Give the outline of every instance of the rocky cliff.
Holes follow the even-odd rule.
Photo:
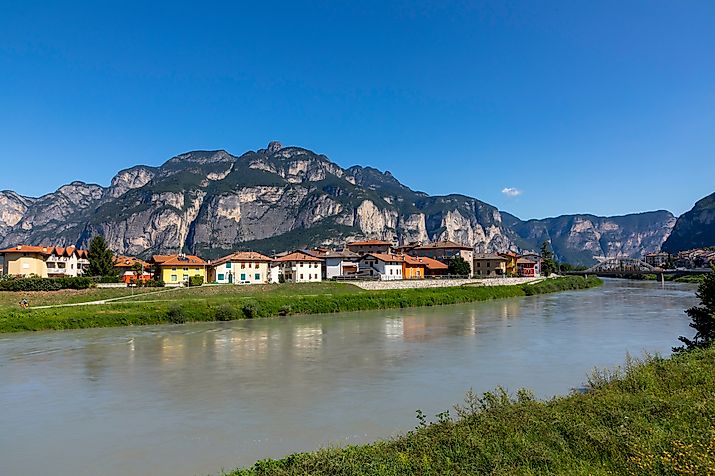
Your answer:
[[[690,249],[715,246],[715,192],[698,201],[691,210],[679,217],[672,232],[668,238],[663,244],[662,250],[672,253]]]
[[[343,169],[324,156],[299,147],[283,147],[274,141],[266,148],[236,156],[224,151],[195,151],[175,156],[159,167],[138,166],[118,172],[108,188],[76,181],[38,199],[23,197],[11,192],[0,192],[0,247],[21,243],[86,245],[93,235],[102,233],[117,253],[139,255],[185,251],[212,258],[232,250],[250,248],[266,252],[319,244],[340,246],[348,239],[362,237],[391,240],[403,243],[432,240],[451,240],[472,245],[479,251],[538,249],[543,239],[551,239],[559,257],[589,264],[599,257],[615,255],[634,256],[658,249],[669,233],[675,219],[668,211],[608,218],[585,215],[523,221],[477,199],[461,195],[433,196],[407,188],[388,172],[359,166]]]

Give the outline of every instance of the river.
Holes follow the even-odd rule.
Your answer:
[[[679,335],[693,335],[683,310],[696,303],[693,285],[615,280],[607,280],[602,288],[454,306],[225,322],[0,335],[0,474],[107,475],[203,475],[252,464],[255,460],[330,445],[359,443],[404,432],[416,426],[415,409],[422,409],[429,417],[460,403],[469,387],[480,393],[500,385],[512,390],[528,386],[541,397],[564,394],[581,385],[590,369],[621,364],[627,352],[637,356],[645,351],[669,354]]]

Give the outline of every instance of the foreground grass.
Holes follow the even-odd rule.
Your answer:
[[[376,291],[365,291],[352,285],[343,283],[317,283],[310,285],[236,286],[207,286],[193,289],[179,290],[163,295],[139,296],[129,301],[100,305],[25,310],[9,308],[0,309],[0,332],[32,331],[50,329],[67,329],[223,320],[340,312],[453,304],[588,288],[602,284],[598,278],[564,277],[544,281],[533,285],[484,287],[470,286],[443,288]]]
[[[234,471],[231,476],[268,475],[339,475],[484,474],[501,475],[526,474],[610,475],[614,474],[715,475],[715,348],[666,359],[650,358],[644,363],[631,362],[619,372],[594,374],[590,380],[590,392],[538,402],[528,392],[520,391],[513,399],[501,389],[478,398],[469,394],[464,406],[456,408],[457,419],[441,414],[439,423],[424,425],[402,437],[370,444],[292,455],[281,460],[267,460],[256,463],[253,468]]]

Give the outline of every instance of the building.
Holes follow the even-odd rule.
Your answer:
[[[425,275],[426,277],[443,276],[449,274],[449,266],[443,262],[427,257],[419,257],[426,264]]]
[[[208,272],[208,281],[213,283],[226,284],[267,284],[270,280],[270,273],[269,266],[272,259],[260,253],[254,252],[236,252],[209,263]]]
[[[511,251],[500,253],[497,254],[507,259],[505,267],[507,276],[516,276],[518,273],[518,269],[517,262],[519,255]]]
[[[73,247],[49,247],[26,245],[19,245],[0,251],[3,258],[3,274],[24,277],[30,276],[49,277],[61,277],[65,276],[72,277],[80,276],[84,274],[89,264],[86,250]]]
[[[474,255],[473,261],[474,277],[502,277],[506,275],[507,271],[506,267],[508,259],[496,253],[479,253]]]
[[[470,265],[470,276],[474,274],[473,263],[473,248],[469,246],[464,245],[451,241],[440,241],[413,247],[407,250],[407,254],[414,256],[428,257],[442,262],[448,265],[451,260],[457,257],[464,259]]]
[[[358,254],[348,250],[343,251],[328,251],[322,254],[322,258],[324,261],[324,270],[323,275],[324,279],[330,279],[340,277],[355,275],[358,271],[358,266],[357,262],[360,256]]]
[[[190,277],[201,276],[206,282],[207,274],[207,264],[204,260],[197,256],[191,255],[180,254],[178,255],[154,255],[149,262],[157,269],[155,275],[168,286],[178,286],[188,282]]]
[[[302,251],[295,251],[286,255],[276,259],[272,262],[278,265],[278,273],[287,282],[301,283],[304,282],[318,282],[322,281],[322,274],[323,260],[319,258],[312,256]]]
[[[400,280],[404,278],[402,273],[404,257],[400,255],[385,253],[370,253],[362,255],[358,262],[359,270],[359,274],[363,276],[379,277],[380,280]]]
[[[349,242],[346,246],[348,250],[359,255],[363,255],[369,253],[375,253],[390,254],[394,243],[380,240],[364,240],[360,241]]]
[[[153,278],[152,267],[150,264],[136,257],[116,256],[114,259],[114,269],[118,272],[121,281],[127,284],[138,281],[146,282]],[[140,269],[138,273],[136,271]]]
[[[518,276],[523,277],[535,277],[536,275],[535,268],[536,262],[524,257],[519,257],[517,260],[517,272]]]
[[[422,257],[413,257],[408,255],[404,255],[403,258],[402,275],[403,279],[424,279],[426,275],[427,264],[425,260],[430,258]]]
[[[661,252],[655,253],[649,253],[645,255],[644,260],[649,265],[660,268],[665,268],[668,264],[671,258],[669,253]]]
[[[535,263],[534,268],[535,276],[541,276],[542,270],[543,259],[541,255],[535,252],[526,252],[521,255],[522,259],[523,258],[529,259]],[[517,267],[518,269],[518,262]]]

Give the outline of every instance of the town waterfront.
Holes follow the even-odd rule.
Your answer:
[[[0,474],[204,474],[251,464],[254,460],[327,445],[365,442],[403,432],[415,426],[416,408],[431,416],[460,402],[470,386],[479,393],[501,384],[511,390],[529,386],[541,397],[563,394],[580,385],[591,368],[620,364],[628,351],[636,355],[644,351],[668,354],[678,335],[691,335],[683,309],[696,303],[693,284],[609,280],[600,288],[451,306],[197,324],[11,334],[0,335],[0,423]]]

